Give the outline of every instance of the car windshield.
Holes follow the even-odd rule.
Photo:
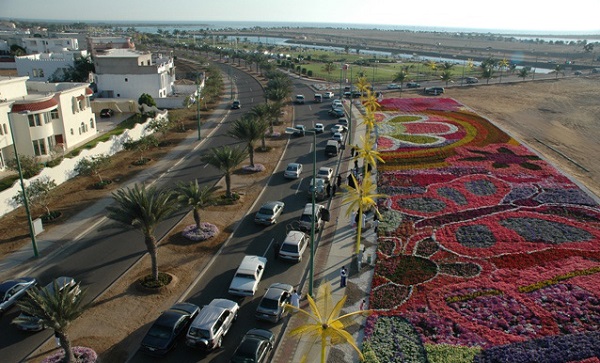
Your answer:
[[[274,213],[272,209],[265,208],[261,208],[259,211],[259,214],[266,215],[273,215]]]
[[[278,309],[278,300],[263,298],[260,304],[260,307],[271,310],[274,310]]]
[[[312,220],[312,216],[309,214],[303,214],[300,219],[300,221],[305,222],[311,222]]]
[[[248,279],[254,280],[255,278],[255,276],[251,274],[243,273],[238,273],[234,276],[237,278]]]
[[[190,327],[188,334],[193,337],[203,338],[210,339],[210,333],[208,330],[204,329],[200,329],[192,327],[191,329]]]
[[[290,171],[297,171],[298,169],[299,168],[295,165],[291,165],[287,167],[287,170]]]
[[[318,173],[319,176],[328,176],[329,174],[329,172],[324,170],[320,170]]]
[[[154,325],[150,330],[147,335],[152,337],[159,338],[166,338],[170,337],[171,333],[170,329],[164,326]]]
[[[237,349],[235,353],[234,357],[232,357],[232,361],[236,363],[244,363],[249,362],[247,363],[253,362],[256,357],[256,352],[258,347],[257,343],[254,339],[252,340],[244,340]]]
[[[298,248],[297,245],[284,243],[281,248],[281,251],[284,252],[296,253],[298,252]]]

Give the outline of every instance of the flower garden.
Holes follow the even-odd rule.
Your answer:
[[[365,349],[373,351],[381,362],[513,362],[600,363],[600,208],[595,200],[552,166],[485,119],[450,98],[420,98],[416,99],[388,99],[381,102],[381,110],[375,114],[378,150],[385,163],[378,165],[378,192],[386,194],[390,200],[380,205],[383,216],[379,229],[378,259],[375,269],[370,300],[375,313],[367,319]]]

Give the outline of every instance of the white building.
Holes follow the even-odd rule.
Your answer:
[[[121,37],[103,36],[98,37],[87,37],[87,50],[95,57],[97,53],[105,51],[111,49],[128,49],[133,50],[135,49],[135,45],[131,38],[132,37]]]
[[[109,98],[127,98],[137,100],[144,92],[156,99],[169,97],[174,94],[173,88],[175,80],[175,67],[173,58],[164,56],[160,54],[154,56],[149,52],[143,52],[125,49],[110,49],[103,53],[99,53],[94,57],[96,82],[100,97]]]
[[[71,50],[79,50],[78,38],[31,38],[23,38],[21,41],[21,46],[27,50],[27,54],[35,54],[55,52],[59,52]]]
[[[90,105],[90,97],[93,91],[84,83],[52,83],[28,81],[26,77],[0,77],[0,168],[4,168],[6,160],[14,158],[14,153],[11,132],[14,133],[14,137],[17,148],[19,154],[39,157],[41,161],[51,159],[53,153],[67,151],[95,137],[97,133],[95,116]]]
[[[28,76],[31,81],[47,81],[53,76],[62,76],[66,70],[74,66],[75,60],[82,57],[85,58],[89,55],[86,50],[78,51],[66,51],[58,53],[50,53],[34,54],[15,57],[15,60],[18,76]]]

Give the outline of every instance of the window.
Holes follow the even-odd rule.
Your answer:
[[[94,129],[94,121],[91,117],[90,119],[90,128],[93,129]]]
[[[4,134],[8,134],[8,132],[7,125],[5,124],[3,124],[3,128]]]
[[[128,78],[125,78],[125,82],[128,82]]]
[[[4,133],[2,128],[0,126],[0,135],[3,135]]]
[[[38,71],[39,75],[39,77],[44,77],[44,73],[43,69],[39,69]]]
[[[48,146],[49,150],[55,149],[53,148],[57,145],[55,145],[55,138],[52,136],[48,136],[50,137],[47,137]]]
[[[29,125],[31,127],[40,126],[42,125],[42,121],[40,115],[41,114],[30,114],[28,115]]]
[[[74,131],[72,127],[70,130],[70,134],[73,135],[74,135]]]
[[[33,142],[34,154],[37,156],[47,155],[46,146],[44,139],[41,139],[37,140],[33,140]]]
[[[59,114],[57,109],[55,109],[50,112],[50,117],[52,120],[59,119]]]

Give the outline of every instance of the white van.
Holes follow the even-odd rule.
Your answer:
[[[337,156],[339,152],[339,149],[340,145],[338,141],[334,140],[328,140],[326,145],[325,148],[325,154],[330,157],[333,156]]]
[[[302,259],[302,256],[309,242],[309,238],[304,232],[292,230],[293,231],[289,231],[286,237],[280,247],[278,255],[281,259],[294,261],[299,263]]]

